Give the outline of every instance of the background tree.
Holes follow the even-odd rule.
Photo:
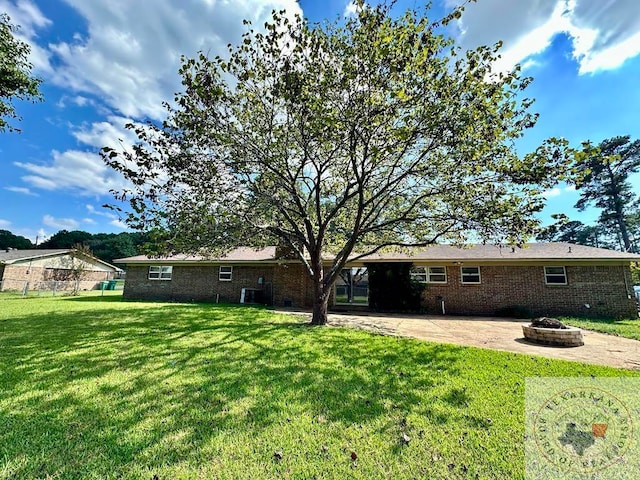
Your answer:
[[[118,234],[95,234],[89,239],[87,244],[95,256],[107,262],[111,263],[115,259],[138,255],[138,250],[135,242],[142,243],[139,234],[133,234],[126,232]]]
[[[28,44],[15,37],[18,27],[10,23],[9,17],[5,14],[0,14],[0,131],[18,131],[18,129],[9,124],[9,119],[19,118],[13,104],[14,99],[35,101],[41,99],[39,88],[40,80],[30,75],[32,66],[28,60],[30,49]]]
[[[616,245],[615,238],[605,226],[599,223],[595,225],[587,225],[580,221],[570,220],[565,214],[555,214],[551,217],[557,221],[546,227],[536,236],[536,240],[546,242],[565,242],[601,248],[615,248]]]
[[[28,239],[22,236],[18,236],[7,230],[0,230],[0,251],[8,248],[25,249],[33,248],[32,242]]]
[[[521,242],[538,226],[533,214],[544,206],[540,193],[562,175],[563,153],[553,142],[544,143],[536,152],[519,159],[512,144],[537,118],[527,111],[532,100],[519,100],[530,79],[520,77],[519,69],[503,75],[490,72],[500,45],[463,52],[440,33],[444,24],[461,16],[458,8],[440,22],[429,22],[424,11],[410,10],[400,17],[391,16],[391,5],[368,6],[358,0],[358,15],[340,23],[315,25],[274,12],[272,23],[265,24],[265,33],[248,30],[239,46],[230,48],[229,57],[186,59],[181,69],[184,88],[162,126],[132,126],[141,141],[130,150],[102,149],[105,161],[131,181],[132,188],[114,193],[131,204],[126,216],[130,226],[150,232],[157,254],[176,252],[219,253],[239,245],[258,246],[277,243],[292,250],[308,272],[314,286],[313,324],[325,324],[329,295],[347,261],[385,249],[427,245],[444,240],[459,242],[467,240]],[[323,261],[329,253],[333,259],[326,269]]]
[[[51,249],[58,249],[73,248],[77,245],[82,245],[87,246],[89,241],[94,235],[88,232],[75,230],[71,231],[65,230],[64,229],[59,231],[40,244],[40,248]]]
[[[575,182],[580,198],[576,204],[576,208],[583,210],[589,205],[593,204],[602,211],[598,223],[614,227],[619,234],[624,251],[635,251],[635,247],[631,241],[627,224],[627,218],[630,213],[630,207],[634,202],[635,198],[628,176],[640,170],[640,140],[631,141],[629,136],[619,136],[602,141],[596,148],[589,142],[583,143],[583,149],[577,156],[576,169],[577,175]]]
[[[88,247],[93,253],[93,255],[111,264],[114,259],[127,257],[137,255],[147,241],[146,236],[139,232],[123,232],[118,234],[110,233],[102,233],[94,234],[84,231],[74,231],[60,230],[41,244],[40,248],[58,249],[73,248],[77,245],[82,245]]]

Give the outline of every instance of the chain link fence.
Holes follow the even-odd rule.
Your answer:
[[[21,280],[5,279],[0,281],[0,298],[6,299],[11,298],[42,297],[47,296],[66,295],[70,295],[74,292],[83,292],[92,291],[98,294],[104,294],[105,291],[123,290],[124,286],[124,280],[117,280],[94,282],[90,282],[79,280],[69,280],[29,281]]]

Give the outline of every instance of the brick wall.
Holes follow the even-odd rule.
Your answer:
[[[148,280],[148,266],[129,265],[123,294],[125,298],[132,299],[155,300],[190,301],[216,301],[234,303],[240,302],[242,288],[249,288],[261,290],[264,302],[268,304],[272,303],[273,265],[255,266],[233,266],[232,281],[219,281],[219,266],[213,265],[183,265],[173,266],[172,276],[171,280]],[[263,284],[257,283],[262,276]]]
[[[313,306],[313,292],[311,282],[303,266],[294,263],[279,265],[249,266],[233,265],[232,281],[219,281],[219,265],[173,265],[172,280],[148,280],[148,266],[128,265],[123,296],[129,299],[187,301],[216,301],[218,294],[220,302],[240,303],[241,288],[250,288],[261,289],[264,302],[278,306],[288,305],[294,307],[303,308]],[[261,286],[257,281],[260,277],[264,278]]]
[[[302,264],[291,263],[287,264],[278,265],[274,267],[274,301],[276,306],[288,306],[300,308],[307,308],[313,306],[313,286],[310,278],[305,268]]]
[[[546,285],[543,266],[481,266],[481,284],[460,284],[460,268],[456,266],[447,266],[447,285],[428,284],[423,294],[424,305],[429,313],[442,313],[438,297],[444,298],[446,314],[493,315],[499,308],[518,306],[528,308],[534,316],[549,315],[574,315],[585,316],[630,317],[638,316],[634,300],[628,298],[627,286],[631,284],[628,266],[566,266],[568,285]],[[625,274],[628,280],[625,285]],[[587,303],[591,308],[584,307]]]
[[[428,284],[423,296],[423,302],[428,313],[441,313],[438,296],[444,297],[446,314],[481,315],[494,315],[499,308],[519,306],[529,309],[533,315],[568,315],[622,317],[632,317],[636,314],[635,300],[627,298],[627,285],[631,285],[628,266],[566,266],[568,285],[545,285],[543,266],[481,266],[481,285],[460,284],[460,268],[456,266],[447,266],[447,285]],[[128,265],[124,296],[130,299],[191,301],[216,301],[218,294],[220,302],[239,303],[242,288],[263,289],[265,303],[309,309],[313,303],[313,291],[311,281],[302,265],[293,263],[279,265],[267,264],[263,266],[233,266],[233,281],[219,281],[219,267],[214,265],[181,265],[173,267],[172,280],[148,280],[148,266]],[[258,284],[258,277],[263,277],[263,285]],[[584,304],[589,304],[591,308],[587,309]]]

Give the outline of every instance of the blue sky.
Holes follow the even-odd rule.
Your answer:
[[[22,28],[20,34],[31,46],[35,72],[43,81],[44,103],[18,103],[22,133],[0,133],[0,228],[34,239],[36,235],[48,236],[61,229],[78,229],[93,232],[121,232],[126,226],[102,205],[113,201],[108,189],[122,187],[122,179],[103,165],[97,153],[102,146],[134,141],[123,125],[130,120],[162,120],[162,101],[170,101],[180,85],[177,73],[180,55],[194,56],[201,49],[213,55],[224,52],[226,43],[239,41],[245,17],[262,26],[272,8],[286,8],[290,13],[300,12],[313,21],[338,18],[353,10],[348,0],[233,0],[0,0],[0,12],[7,12]],[[549,136],[566,137],[574,147],[587,138],[595,142],[616,135],[631,135],[633,139],[640,138],[640,88],[640,0],[480,0],[470,5],[460,21],[451,27],[451,33],[463,48],[504,41],[503,56],[496,68],[507,69],[519,62],[535,80],[526,93],[537,100],[532,110],[540,113],[540,121],[517,146],[525,154]],[[547,193],[548,203],[543,219],[557,211],[589,223],[597,218],[597,211],[574,212],[577,193],[563,185]],[[460,0],[434,0],[434,18]],[[416,0],[400,0],[398,9],[422,4]],[[633,178],[636,191],[640,193],[640,177]]]

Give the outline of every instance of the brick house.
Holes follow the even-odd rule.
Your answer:
[[[534,315],[568,315],[622,317],[636,317],[637,311],[630,274],[630,263],[640,261],[640,255],[565,243],[531,243],[522,248],[488,245],[473,245],[465,248],[437,245],[415,250],[410,253],[392,253],[376,254],[348,264],[334,290],[329,303],[335,308],[365,308],[368,304],[368,282],[366,264],[398,261],[412,264],[411,278],[425,285],[421,303],[427,312],[470,315],[493,315],[501,310],[516,307],[528,310]],[[155,259],[139,256],[116,260],[127,265],[127,279],[123,296],[130,299],[256,303],[307,308],[312,305],[312,287],[302,264],[294,259],[279,254],[276,246],[262,249],[240,248],[221,258],[212,259],[190,256],[177,256]]]
[[[97,288],[99,282],[113,279],[116,272],[122,270],[94,257],[74,253],[72,249],[40,249],[29,250],[7,249],[0,252],[0,291],[15,290],[22,291],[25,287],[30,290],[51,289],[55,286],[55,290],[72,290],[75,282],[70,279],[70,269],[76,267],[80,261],[84,270],[78,286],[80,290],[89,290]]]

